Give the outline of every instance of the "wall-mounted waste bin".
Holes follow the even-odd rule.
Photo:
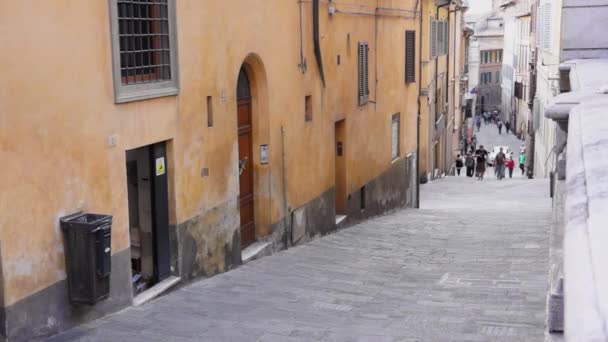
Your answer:
[[[105,299],[109,296],[111,264],[111,234],[112,216],[79,212],[60,219],[61,227],[64,233],[64,245],[69,297],[70,302],[75,303],[94,304],[101,300]]]

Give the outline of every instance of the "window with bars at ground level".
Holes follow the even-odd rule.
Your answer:
[[[360,106],[364,105],[368,102],[369,94],[369,64],[368,60],[369,52],[368,42],[359,42],[358,47],[358,102]]]
[[[175,0],[109,0],[111,5],[112,43],[114,62],[114,76],[115,94],[117,102],[122,102],[160,96],[177,94],[177,74],[175,42]]]
[[[392,114],[391,129],[391,134],[392,138],[391,145],[391,160],[395,160],[395,159],[399,158],[400,152],[400,147],[399,149],[400,141],[400,113]]]

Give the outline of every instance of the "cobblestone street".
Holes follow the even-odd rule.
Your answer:
[[[422,210],[407,210],[380,217],[301,246],[252,262],[227,273],[191,284],[143,306],[131,308],[87,324],[51,339],[57,341],[386,341],[542,341],[544,334],[550,204],[547,181],[518,178],[498,182],[491,177],[482,183],[462,176],[442,179],[422,186]],[[483,127],[479,143],[491,146],[492,134]],[[502,138],[517,146],[517,141],[511,136]]]

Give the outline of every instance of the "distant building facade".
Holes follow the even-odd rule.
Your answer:
[[[469,97],[472,101],[472,110],[474,114],[480,114],[485,111],[501,110],[500,106],[502,101],[501,86],[502,75],[503,45],[503,20],[499,12],[494,10],[484,15],[468,17],[466,22],[467,26],[473,30],[474,34],[469,38],[468,65],[469,74],[468,79],[468,87]]]

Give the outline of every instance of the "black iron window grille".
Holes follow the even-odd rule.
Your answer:
[[[117,0],[118,26],[118,36],[120,48],[120,72],[122,85],[156,82],[171,80],[171,56],[169,15],[168,0]]]

